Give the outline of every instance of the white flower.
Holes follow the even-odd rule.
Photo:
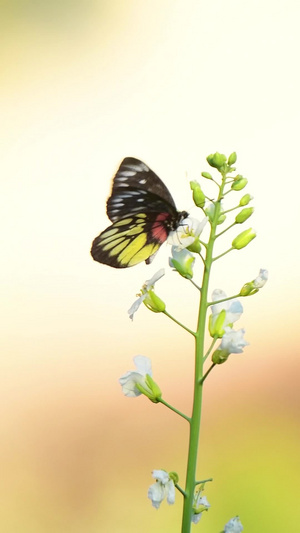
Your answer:
[[[209,319],[209,329],[211,337],[217,336],[222,337],[225,331],[225,327],[230,326],[239,319],[243,311],[243,308],[239,300],[233,299],[214,304],[211,307],[212,314]],[[227,298],[226,294],[223,290],[217,289],[212,292],[212,301],[217,301]]]
[[[193,267],[195,260],[195,258],[192,253],[185,249],[178,250],[176,246],[172,246],[172,257],[169,258],[169,265],[179,272],[179,274],[188,279],[192,279],[193,275]]]
[[[236,331],[229,327],[225,327],[225,333],[222,338],[220,349],[223,350],[229,354],[234,353],[242,353],[245,346],[250,344],[244,339],[245,330],[241,329]]]
[[[121,384],[124,395],[130,397],[137,397],[143,393],[135,386],[138,384],[142,385],[143,388],[148,389],[151,394],[151,389],[147,386],[146,381],[146,375],[152,376],[152,367],[150,358],[140,355],[136,355],[133,359],[137,370],[129,371],[120,377],[119,382]]]
[[[226,326],[235,322],[238,320],[243,312],[243,307],[239,300],[233,299],[229,300],[219,303],[217,303],[211,306],[212,314],[215,318],[223,309],[226,311],[226,318],[224,324]],[[212,294],[212,301],[218,301],[227,298],[226,293],[220,289],[215,289]]]
[[[182,222],[179,228],[169,234],[168,241],[171,244],[176,247],[176,250],[179,251],[192,245],[194,241],[198,239],[204,228],[208,220],[206,216],[201,222],[199,220],[192,217],[188,217]]]
[[[160,269],[151,279],[146,281],[143,286],[140,294],[138,299],[134,302],[128,311],[129,316],[132,321],[133,317],[135,313],[136,313],[140,306],[148,295],[150,291],[154,289],[154,285],[159,279],[165,275],[165,271],[164,269]]]
[[[165,497],[168,504],[174,504],[175,500],[175,487],[174,482],[166,471],[162,470],[153,470],[152,476],[157,481],[149,487],[148,492],[148,498],[152,500],[152,504],[157,510]]]
[[[240,521],[238,516],[235,517],[229,520],[229,522],[225,525],[224,529],[224,533],[240,533],[243,531],[243,527]]]
[[[196,524],[199,522],[202,516],[202,512],[207,510],[211,506],[210,505],[207,500],[206,496],[201,496],[201,494],[202,490],[198,490],[194,495],[193,509],[192,522]]]
[[[256,289],[262,288],[265,284],[268,279],[268,270],[264,269],[260,269],[259,274],[253,282],[253,284]]]

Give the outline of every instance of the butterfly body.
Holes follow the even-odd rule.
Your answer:
[[[122,162],[114,178],[111,195],[107,201],[107,214],[113,225],[105,229],[92,243],[91,254],[94,260],[116,268],[126,268],[137,264],[143,261],[150,263],[152,258],[156,253],[163,242],[165,242],[170,232],[175,230],[188,215],[185,211],[178,213],[173,199],[167,188],[157,175],[144,162],[128,156]]]

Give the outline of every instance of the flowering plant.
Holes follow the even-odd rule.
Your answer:
[[[153,379],[150,359],[140,355],[134,358],[136,370],[125,373],[120,379],[123,392],[126,396],[133,397],[144,395],[153,402],[163,404],[187,421],[189,425],[189,443],[186,480],[184,489],[179,483],[178,473],[161,470],[153,470],[152,474],[156,482],[149,487],[148,496],[156,510],[165,498],[169,504],[174,504],[176,488],[183,497],[182,533],[190,533],[192,523],[197,524],[210,506],[203,492],[207,483],[213,479],[197,481],[196,473],[203,389],[205,382],[210,372],[217,366],[226,362],[231,354],[240,354],[249,343],[244,339],[245,329],[235,329],[235,324],[241,317],[243,309],[240,299],[257,293],[267,281],[268,273],[265,269],[261,269],[257,277],[243,286],[236,294],[228,297],[222,289],[214,289],[209,300],[209,286],[211,271],[214,263],[228,253],[245,247],[257,236],[251,227],[234,236],[230,248],[215,256],[215,243],[230,229],[245,222],[253,214],[253,207],[247,207],[252,198],[248,193],[242,196],[235,207],[226,209],[224,203],[228,194],[235,195],[247,185],[247,179],[235,172],[236,153],[232,153],[228,158],[218,152],[207,157],[207,163],[219,173],[219,177],[215,178],[208,172],[202,172],[202,177],[213,182],[216,188],[216,199],[212,201],[206,196],[197,180],[190,183],[195,205],[202,211],[203,217],[201,221],[188,218],[182,223],[182,231],[171,237],[172,247],[172,256],[169,261],[170,267],[194,286],[199,293],[199,308],[197,328],[193,330],[181,323],[167,311],[167,306],[156,293],[154,284],[164,276],[164,269],[159,270],[150,280],[145,282],[137,299],[128,311],[131,320],[142,304],[155,313],[163,313],[195,338],[195,369],[193,406],[191,416],[181,412],[165,400],[159,387]],[[243,527],[238,517],[234,517],[224,526],[223,533],[241,532]],[[204,266],[201,284],[194,281],[194,266],[197,256],[202,260]],[[209,348],[205,351],[204,344],[207,314],[209,310],[208,330],[211,340]],[[234,221],[220,231],[219,226],[227,221],[227,215],[238,208]],[[201,239],[205,226],[209,227],[209,234],[206,240]],[[207,368],[206,362],[210,356],[211,361]]]

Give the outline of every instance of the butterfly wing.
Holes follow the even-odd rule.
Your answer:
[[[122,162],[114,178],[112,192],[107,202],[107,215],[112,222],[131,214],[143,212],[150,212],[168,211],[172,216],[176,216],[177,210],[173,199],[167,188],[157,175],[144,163],[137,159],[130,157],[126,157]]]
[[[107,202],[107,214],[113,224],[105,230],[93,241],[91,253],[94,260],[116,268],[124,268],[133,266],[143,261],[149,262],[171,231],[177,228],[183,218],[187,216],[186,212],[177,212],[173,198],[166,187],[157,175],[144,163],[134,158],[125,158],[122,162],[113,181],[112,193]]]

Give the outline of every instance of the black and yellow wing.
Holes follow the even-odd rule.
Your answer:
[[[170,232],[176,229],[184,218],[189,215],[185,212],[178,212],[173,199],[167,188],[156,174],[144,163],[134,158],[125,158],[122,162],[113,181],[112,193],[107,202],[107,214],[113,224],[103,231],[92,243],[91,254],[94,260],[116,268],[124,268],[133,266],[143,261],[150,262],[152,257],[167,238]]]

